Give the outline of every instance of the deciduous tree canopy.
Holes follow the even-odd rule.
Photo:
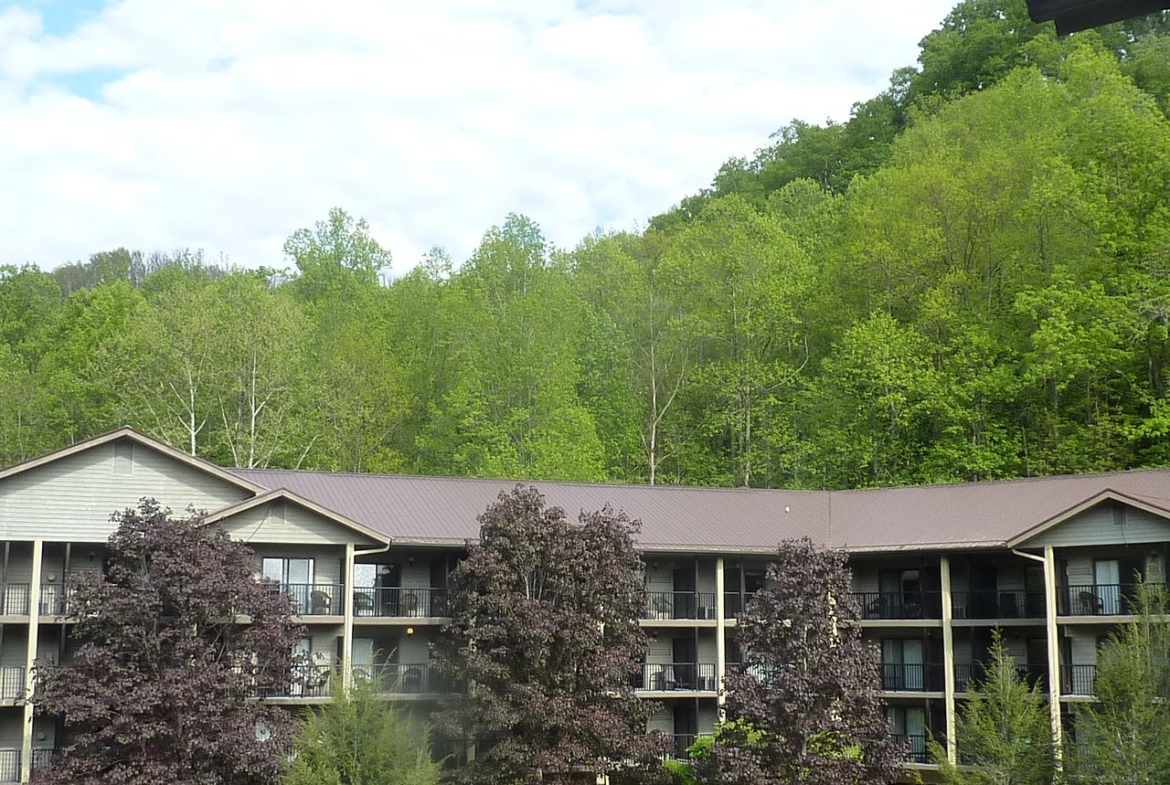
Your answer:
[[[291,714],[255,698],[269,688],[287,689],[298,630],[291,624],[289,599],[255,580],[251,550],[220,532],[200,528],[198,519],[176,519],[153,502],[144,501],[139,508],[116,515],[118,529],[109,541],[105,574],[83,572],[70,588],[69,613],[73,620],[72,639],[80,645],[66,664],[38,663],[36,709],[63,719],[64,736],[51,767],[37,773],[37,783],[71,785],[274,785],[279,782],[290,740]]]
[[[579,523],[571,523],[560,508],[547,508],[538,490],[517,486],[482,514],[480,540],[451,576],[451,624],[441,633],[434,666],[442,673],[467,682],[468,700],[440,714],[440,729],[451,738],[477,739],[475,759],[459,775],[469,783],[492,785],[568,781],[573,774],[623,773],[626,781],[652,782],[664,774],[660,762],[664,738],[645,735],[645,724],[651,707],[633,694],[647,640],[636,620],[644,615],[645,598],[640,560],[632,541],[638,524],[608,509],[582,514]]]

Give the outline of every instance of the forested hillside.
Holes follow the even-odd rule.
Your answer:
[[[110,251],[55,269],[0,267],[0,466],[127,423],[220,464],[544,479],[823,488],[973,480],[1170,464],[1170,40],[1165,17],[1154,17],[1058,41],[1050,27],[1030,24],[1022,0],[967,0],[923,41],[918,65],[895,72],[887,91],[858,105],[846,124],[789,123],[754,158],[729,160],[706,190],[651,221],[646,231],[590,236],[573,249],[551,248],[532,219],[513,215],[488,231],[471,259],[451,261],[439,250],[397,281],[380,280],[391,253],[372,240],[364,223],[337,209],[314,228],[296,230],[285,245],[287,271],[224,269],[197,254]]]

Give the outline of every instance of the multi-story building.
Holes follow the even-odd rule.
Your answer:
[[[663,707],[650,723],[685,747],[696,734],[711,730],[718,714],[723,676],[736,658],[735,615],[763,581],[768,558],[782,539],[802,537],[849,552],[867,635],[879,643],[891,731],[907,739],[913,765],[927,770],[926,738],[948,742],[967,682],[985,661],[992,630],[998,628],[1026,678],[1041,680],[1051,700],[1053,731],[1060,734],[1071,703],[1092,699],[1097,642],[1128,615],[1135,577],[1163,584],[1170,531],[1170,469],[958,485],[829,492],[536,483],[549,502],[573,514],[610,505],[643,522],[638,541],[646,563],[648,651],[637,688]],[[281,583],[297,602],[315,677],[276,700],[296,705],[325,701],[329,679],[382,670],[396,678],[402,700],[440,700],[451,692],[429,669],[429,644],[442,624],[447,577],[478,532],[477,516],[514,482],[221,468],[126,428],[3,470],[0,479],[0,782],[24,781],[51,757],[59,731],[51,719],[34,715],[31,701],[35,663],[70,657],[64,586],[69,575],[101,568],[112,513],[152,497],[178,513],[195,509],[255,550],[258,573]]]

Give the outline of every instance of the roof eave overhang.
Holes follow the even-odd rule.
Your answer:
[[[1170,509],[1165,508],[1113,489],[1106,489],[1072,506],[1015,537],[1007,541],[1006,545],[1010,548],[1027,547],[1028,541],[1064,522],[1108,500],[1113,500],[1150,513],[1164,519],[1170,520]]]

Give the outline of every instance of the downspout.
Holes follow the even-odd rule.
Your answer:
[[[346,543],[346,554],[343,579],[344,607],[344,624],[343,631],[341,673],[343,690],[348,692],[352,685],[352,664],[354,620],[355,616],[354,599],[354,564],[357,556],[364,556],[387,552],[393,543],[390,539],[384,546],[360,551],[354,549],[354,543]]]
[[[1046,545],[1043,557],[1023,552],[1015,548],[1011,549],[1012,553],[1023,558],[1039,562],[1044,565],[1049,694],[1054,766],[1057,780],[1061,782],[1063,773],[1063,731],[1061,723],[1060,700],[1060,658],[1057,620],[1056,575],[1053,545]]]

